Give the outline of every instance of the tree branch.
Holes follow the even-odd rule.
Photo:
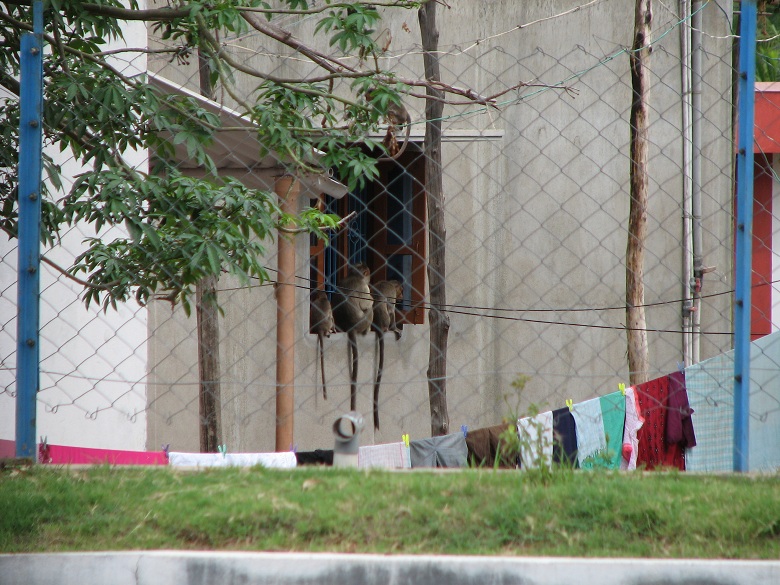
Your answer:
[[[345,70],[355,73],[359,70],[345,64],[339,60],[324,54],[309,47],[298,40],[288,31],[266,22],[252,14],[245,13],[241,15],[247,23],[259,32],[299,52],[310,59],[319,66],[332,73],[339,73]]]
[[[44,263],[55,269],[58,272],[77,283],[85,287],[101,290],[111,291],[113,286],[120,284],[120,281],[115,281],[102,285],[96,285],[80,278],[70,273],[65,269],[41,254],[40,260]]]

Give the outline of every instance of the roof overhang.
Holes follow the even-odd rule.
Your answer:
[[[257,138],[256,125],[248,118],[237,111],[151,72],[147,72],[149,84],[165,95],[182,95],[197,101],[205,110],[218,117],[222,128],[216,132],[215,139],[206,149],[221,174],[230,175],[252,187],[268,188],[263,178],[273,174],[287,173],[288,167],[283,159],[277,153],[271,152],[261,158],[260,153],[263,149]],[[346,186],[333,178],[328,170],[324,169],[322,173],[304,173],[296,175],[304,189],[308,189],[315,196],[325,194],[335,198],[342,198],[348,191]],[[173,144],[178,167],[193,175],[204,173],[203,169],[189,157],[185,144]],[[323,153],[316,153],[312,156],[315,164]]]

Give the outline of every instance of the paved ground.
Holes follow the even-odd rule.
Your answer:
[[[268,584],[291,585],[398,585],[424,584],[441,585],[774,585],[780,584],[780,561],[756,561],[542,558],[332,554],[151,551],[125,552],[0,555],[0,585],[251,585]]]

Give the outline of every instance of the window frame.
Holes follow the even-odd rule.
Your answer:
[[[357,216],[332,237],[327,247],[324,241],[312,236],[310,242],[310,288],[324,290],[331,294],[337,281],[345,276],[348,262],[352,264],[363,262],[371,269],[371,281],[376,282],[393,277],[394,268],[389,263],[393,257],[408,257],[410,265],[404,270],[404,300],[396,305],[398,324],[425,324],[424,307],[427,259],[427,216],[424,155],[412,143],[397,160],[378,162],[379,177],[362,189],[338,199],[323,195],[326,211],[344,217],[353,210]],[[408,191],[409,201],[399,201],[402,214],[409,213],[408,236],[391,231],[388,204],[392,182],[406,180],[411,182],[401,188],[405,199]],[[402,216],[399,221],[406,222],[406,218]]]

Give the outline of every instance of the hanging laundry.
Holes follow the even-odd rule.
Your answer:
[[[169,452],[169,464],[174,467],[250,467],[258,465],[263,467],[284,469],[297,467],[296,456],[294,452],[268,453],[195,453]]]
[[[77,464],[141,465],[167,465],[168,461],[163,451],[155,452],[118,450],[66,446],[41,443],[39,447],[39,462],[62,465]]]
[[[468,450],[463,432],[457,432],[452,434],[410,441],[410,453],[411,467],[434,467],[451,468],[467,466]]]
[[[627,470],[634,470],[636,467],[639,445],[638,434],[639,429],[643,426],[644,419],[641,415],[640,408],[636,392],[634,387],[626,388],[625,403],[625,409],[626,413],[623,437],[623,449],[620,469]]]
[[[553,452],[553,416],[551,410],[532,417],[528,417],[518,420],[517,426],[520,445],[521,468],[525,469],[538,468],[543,465],[551,469]]]
[[[578,449],[576,431],[576,422],[572,413],[567,406],[559,409],[552,411],[553,419],[553,462],[565,465],[572,468],[578,465],[577,454]]]
[[[469,431],[465,439],[468,451],[468,463],[472,466],[493,468],[498,462],[498,468],[516,468],[516,458],[503,455],[505,453],[502,443],[501,434],[505,432],[510,425],[501,424]],[[517,426],[511,425],[515,430]]]
[[[388,469],[411,468],[410,449],[402,442],[359,447],[358,452],[358,468],[384,468]]]
[[[606,444],[606,452],[604,457],[600,459],[601,466],[611,469],[619,469],[622,460],[624,427],[626,415],[625,398],[620,391],[619,391],[600,397],[600,401]]]
[[[299,465],[319,465],[332,466],[333,462],[334,450],[327,450],[317,449],[313,451],[301,452],[295,452],[297,463]]]
[[[578,461],[581,468],[592,469],[596,460],[605,456],[607,447],[601,403],[599,397],[572,405],[572,413],[576,422],[576,432],[578,447]]]
[[[651,470],[657,467],[674,467],[685,471],[685,463],[682,448],[679,443],[668,444],[666,440],[666,427],[668,415],[669,375],[635,386],[641,415],[646,420],[637,434],[639,442],[637,461],[637,466],[644,465],[646,469]]]
[[[668,444],[679,443],[682,448],[689,449],[696,446],[696,441],[692,419],[693,409],[690,408],[686,385],[685,371],[679,371],[669,375],[668,414],[666,428],[666,440]]]

